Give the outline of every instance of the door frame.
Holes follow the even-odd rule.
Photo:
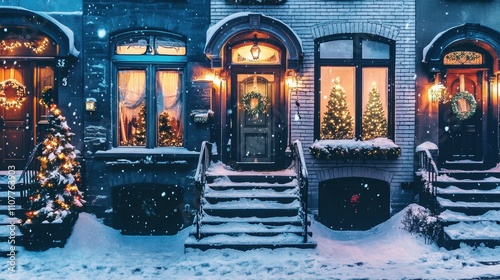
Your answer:
[[[281,169],[285,167],[285,153],[289,145],[288,132],[288,99],[285,92],[284,77],[286,70],[282,65],[232,65],[230,73],[229,87],[230,91],[227,96],[228,102],[228,108],[231,108],[231,114],[226,120],[226,127],[229,131],[228,136],[228,142],[231,143],[228,163],[234,168],[238,169],[267,170]],[[270,150],[274,150],[273,160],[270,162],[248,163],[239,161],[239,145],[241,140],[239,135],[238,110],[238,91],[237,74],[253,74],[255,73],[270,74],[275,74],[277,88],[275,91],[275,101],[273,104],[270,122],[272,123],[274,135],[273,144]]]

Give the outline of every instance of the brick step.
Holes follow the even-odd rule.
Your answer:
[[[189,248],[202,250],[215,249],[226,249],[224,248],[239,250],[249,250],[261,248],[267,248],[271,249],[282,248],[291,248],[312,249],[316,247],[316,243],[311,241],[304,243],[303,241],[303,237],[295,234],[283,234],[275,236],[249,236],[244,234],[235,236],[221,234],[207,237],[197,240],[192,236],[188,237],[185,243],[185,249],[189,249]]]
[[[493,202],[500,201],[500,186],[493,189],[483,190],[485,189],[462,189],[455,186],[450,186],[445,188],[437,188],[437,193],[439,197],[445,198],[454,201],[483,202]]]
[[[254,224],[260,224],[270,226],[292,225],[297,226],[302,226],[302,221],[299,216],[283,217],[272,217],[268,218],[254,217],[227,217],[213,216],[205,214],[202,219],[202,225],[216,225],[231,222],[243,223]]]
[[[461,222],[443,227],[444,234],[443,247],[450,249],[455,249],[459,247],[461,242],[473,246],[479,246],[482,244],[487,247],[495,247],[500,245],[500,223],[489,221],[479,221],[475,222]]]
[[[498,181],[494,181],[472,180],[464,180],[456,181],[458,180],[452,181],[439,181],[439,178],[438,181],[433,182],[433,186],[440,188],[446,188],[450,186],[454,186],[461,189],[468,190],[474,189],[479,190],[491,190],[496,188],[500,186],[500,180]]]
[[[480,215],[484,214],[488,211],[493,210],[500,210],[500,202],[474,202],[456,201],[452,201],[448,199],[437,197],[438,206],[443,212],[447,209],[456,212],[460,212],[469,215]]]

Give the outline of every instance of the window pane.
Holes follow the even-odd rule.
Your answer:
[[[155,39],[155,43],[156,53],[162,55],[185,55],[186,53],[186,47],[184,42],[172,38],[166,37],[158,37]]]
[[[56,43],[48,37],[41,34],[34,34],[32,30],[27,30],[26,28],[6,27],[1,30],[0,35],[2,39],[0,42],[0,55],[5,56],[53,56],[58,54],[58,47]]]
[[[320,135],[321,139],[351,139],[354,137],[355,117],[355,67],[321,67],[320,104],[320,118],[321,128]]]
[[[353,40],[336,40],[332,41],[324,42],[320,44],[320,58],[345,59],[353,59]]]
[[[118,94],[118,104],[119,144],[121,146],[145,146],[146,142],[146,104],[145,100],[146,84],[146,74],[145,70],[122,70],[118,72],[117,82]]]
[[[363,140],[367,140],[379,137],[387,137],[388,109],[388,68],[365,68],[362,70],[363,80],[362,92],[363,96],[362,104],[363,108],[362,135]]]
[[[389,59],[390,55],[390,49],[388,44],[383,43],[375,41],[363,40],[362,45],[362,58],[365,59]]]
[[[146,36],[139,36],[135,37],[129,38],[117,42],[116,47],[116,54],[133,55],[138,55],[145,54],[147,50],[148,44],[148,37]]]
[[[183,142],[182,104],[181,87],[181,75],[179,72],[162,70],[157,72],[156,76],[157,112],[157,117],[158,129],[157,140],[158,146],[182,146]]]

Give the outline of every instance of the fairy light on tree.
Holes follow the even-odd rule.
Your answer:
[[[373,139],[379,137],[387,137],[387,122],[384,111],[382,103],[380,99],[380,95],[377,88],[376,83],[372,83],[372,88],[369,94],[369,97],[363,117],[362,122],[362,140],[368,140]]]
[[[132,145],[135,146],[145,146],[146,142],[146,107],[145,103],[142,103],[138,114],[132,138]]]
[[[76,212],[83,207],[84,202],[82,192],[79,191],[79,186],[81,182],[80,166],[76,159],[76,152],[75,147],[70,143],[73,135],[65,119],[61,114],[61,110],[54,104],[49,104],[45,103],[44,106],[49,107],[51,114],[49,117],[49,124],[43,144],[42,155],[38,157],[40,168],[36,177],[37,182],[29,191],[30,207],[31,211],[27,212],[26,224],[35,223],[62,223],[63,219],[68,215]]]
[[[182,135],[177,128],[177,120],[171,116],[167,111],[163,111],[158,118],[158,145],[163,147],[168,146],[182,146]]]
[[[326,104],[327,110],[324,114],[321,126],[321,133],[322,139],[352,139],[354,134],[353,131],[353,119],[348,109],[345,91],[340,84],[340,79],[336,78],[333,85],[327,105]]]

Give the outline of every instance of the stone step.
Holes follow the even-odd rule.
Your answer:
[[[486,178],[499,178],[500,180],[500,172],[494,171],[474,171],[452,170],[440,170],[439,173],[441,175],[446,175],[446,176],[460,180],[466,179],[477,180],[482,180]]]
[[[500,201],[500,186],[493,189],[483,190],[485,189],[462,189],[458,187],[452,185],[445,188],[437,188],[437,196],[448,199],[454,201],[480,202],[493,202]]]
[[[276,183],[254,182],[244,182],[222,181],[218,181],[206,184],[212,190],[217,190],[221,191],[228,190],[272,190],[277,192],[281,192],[289,190],[293,190],[297,188],[297,180],[293,180],[285,183]]]
[[[444,235],[443,246],[448,249],[455,249],[459,247],[461,242],[473,246],[479,246],[482,244],[487,247],[494,247],[500,245],[500,223],[491,221],[478,221],[474,222],[461,222],[443,227]]]
[[[289,183],[295,179],[296,179],[296,175],[294,173],[286,174],[273,174],[273,172],[266,173],[262,172],[261,173],[249,172],[236,172],[223,176],[215,174],[215,175],[208,172],[207,175],[207,183],[213,183],[222,180],[226,180],[237,183],[257,183],[284,184]]]
[[[202,225],[216,225],[231,222],[242,223],[255,224],[259,224],[273,226],[289,225],[300,226],[302,225],[302,220],[299,216],[283,217],[272,217],[268,218],[254,217],[228,217],[212,216],[205,213],[201,221]]]
[[[203,225],[200,229],[200,233],[202,238],[215,235],[222,234],[233,236],[238,236],[244,234],[250,236],[276,236],[281,234],[290,233],[298,235],[302,235],[304,231],[301,226],[286,225],[278,226],[268,226],[259,224],[239,223],[224,223],[226,224],[212,225]],[[195,235],[195,230],[193,227],[192,235]]]
[[[453,223],[464,222],[490,221],[500,223],[500,210],[491,210],[481,215],[467,215],[463,213],[451,211],[452,210],[446,210],[438,215],[444,225],[448,225]]]
[[[249,250],[261,248],[267,248],[271,249],[282,248],[291,248],[312,249],[316,247],[316,243],[310,241],[303,243],[303,237],[295,234],[286,233],[274,236],[251,236],[243,234],[239,235],[227,235],[221,234],[207,237],[197,240],[192,236],[188,237],[185,243],[185,249],[197,249],[201,250],[216,249],[226,249],[224,248],[239,250]]]
[[[248,200],[250,199],[262,201],[273,201],[285,204],[290,203],[298,199],[297,193],[298,188],[282,191],[277,191],[270,189],[243,189],[245,190],[235,189],[221,191],[219,190],[214,190],[209,187],[206,187],[204,197],[207,202],[212,203],[217,203],[227,201],[232,201],[244,199]]]
[[[213,204],[207,202],[203,205],[203,209],[208,215],[227,217],[250,217],[254,216],[259,217],[267,217],[296,216],[300,209],[300,203],[297,201],[285,204],[276,202],[263,201],[252,199],[241,199],[237,201],[220,202]]]
[[[447,209],[456,212],[460,212],[469,215],[480,215],[484,214],[488,211],[493,210],[500,210],[500,202],[475,202],[457,201],[453,201],[445,198],[437,197],[438,206],[443,212]]]
[[[12,231],[11,226],[3,225],[1,226],[0,227],[0,243],[7,242],[8,240],[13,238],[16,239],[16,243],[20,242],[20,238],[21,239],[23,235],[19,228],[19,226],[15,225],[13,230]]]
[[[433,185],[439,188],[446,188],[450,186],[454,186],[461,189],[468,190],[466,189],[489,190],[494,189],[500,186],[500,179],[496,178],[490,178],[483,180],[472,180],[468,179],[458,180],[451,178],[446,178],[442,176],[439,176],[437,181],[433,182]]]

